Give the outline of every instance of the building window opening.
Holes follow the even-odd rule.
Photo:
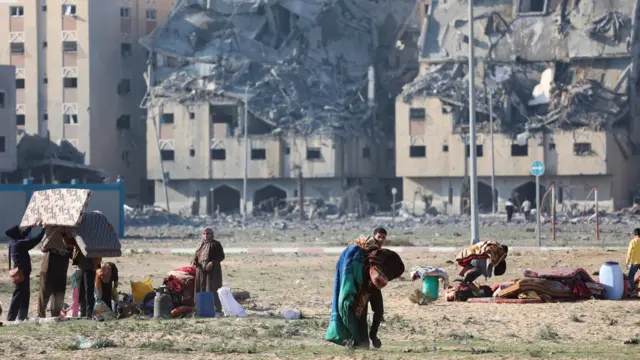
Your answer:
[[[10,11],[11,17],[23,17],[24,15],[24,7],[20,6],[12,6],[11,8],[10,6]]]
[[[544,13],[546,6],[546,0],[520,0],[518,11],[520,13]]]
[[[512,144],[511,147],[511,156],[516,157],[524,157],[528,156],[528,145],[524,145]]]
[[[322,159],[322,155],[321,150],[320,148],[308,148],[307,150],[306,159],[309,160],[320,160]]]
[[[251,149],[251,160],[265,160],[266,158],[266,150],[264,149]]]
[[[174,161],[175,159],[175,154],[174,150],[161,150],[161,160],[164,161]]]
[[[409,152],[411,153],[409,154],[411,158],[422,158],[426,157],[426,146],[414,146],[410,146]]]
[[[426,118],[426,109],[424,108],[410,108],[410,120],[425,120]]]
[[[591,143],[574,143],[573,146],[574,155],[580,156],[584,156],[593,154]]]
[[[63,4],[62,6],[62,10],[63,16],[76,16],[76,5],[74,4]]]
[[[78,83],[77,78],[64,78],[63,83],[64,88],[76,88],[78,87]]]
[[[476,145],[476,156],[479,157],[483,157],[483,145]],[[465,151],[466,155],[465,155],[467,158],[470,157],[470,145],[466,145],[466,147]]]
[[[211,156],[212,160],[217,161],[221,161],[226,160],[226,150],[224,149],[211,149]]]
[[[64,125],[65,124],[78,124],[78,118],[76,114],[65,114],[63,118]]]

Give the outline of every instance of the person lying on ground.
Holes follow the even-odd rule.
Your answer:
[[[29,251],[38,245],[42,239],[45,233],[44,229],[37,235],[29,239],[30,231],[35,227],[42,227],[42,221],[38,220],[32,226],[22,229],[17,225],[9,229],[5,233],[9,239],[9,252],[13,265],[10,275],[15,285],[15,289],[13,294],[11,300],[7,315],[7,321],[15,321],[16,319],[22,321],[27,320],[28,316],[30,297],[30,275],[32,267]]]
[[[60,316],[60,311],[64,304],[67,280],[67,274],[70,260],[73,254],[73,245],[75,241],[72,234],[66,229],[53,228],[45,230],[48,236],[61,236],[68,247],[62,248],[40,249],[44,254],[40,271],[40,286],[38,300],[38,317],[45,318],[47,303],[51,302],[51,316],[56,317]]]
[[[635,277],[637,272],[640,267],[640,228],[636,228],[633,232],[633,238],[629,244],[626,260],[626,264],[629,269],[628,274],[629,292],[630,296],[637,296],[637,290],[635,281]]]
[[[467,284],[473,283],[478,277],[483,276],[487,279],[492,277],[492,275],[501,276],[506,272],[506,258],[508,254],[508,247],[505,245],[501,245],[495,241],[484,241],[473,245],[459,253],[456,258],[457,264],[463,268],[458,275],[463,276],[463,282]]]
[[[380,249],[385,245],[386,242],[387,230],[381,227],[377,227],[374,231],[372,236],[361,236],[351,241],[347,246],[357,245],[363,249],[367,253]]]
[[[373,342],[374,347],[378,348],[382,345],[377,335],[378,330],[383,313],[383,304],[381,290],[390,281],[400,276],[404,271],[404,264],[398,255],[393,251],[386,249],[375,250],[367,255],[359,245],[351,245],[343,251],[336,265],[336,269],[331,316],[325,339],[339,345],[368,349],[370,344],[369,339]],[[370,302],[374,312],[374,318],[371,331],[367,330],[367,309]]]

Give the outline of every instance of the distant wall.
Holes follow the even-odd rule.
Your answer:
[[[20,223],[25,210],[32,195],[36,191],[63,188],[86,189],[91,190],[92,194],[88,206],[87,211],[100,211],[107,217],[109,221],[118,232],[120,237],[124,236],[125,229],[124,224],[124,202],[125,198],[124,185],[123,181],[111,184],[48,184],[44,185],[27,183],[20,185],[13,184],[9,185],[0,185],[0,204],[4,205],[0,207],[0,239],[6,239],[4,231],[13,226]]]

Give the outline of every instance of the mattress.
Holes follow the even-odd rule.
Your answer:
[[[546,295],[552,298],[568,298],[573,297],[572,288],[557,281],[553,281],[545,279],[531,278],[524,278],[515,283],[515,284],[504,289],[499,292],[498,296],[502,298],[515,298],[521,293],[527,291],[535,291],[539,296]]]
[[[62,188],[38,191],[35,191],[32,196],[23,216],[20,226],[30,226],[36,223],[40,218],[44,226],[62,226],[73,227],[77,226],[86,210],[89,201],[91,196],[91,191],[86,189],[79,189]]]

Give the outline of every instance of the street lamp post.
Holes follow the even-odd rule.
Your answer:
[[[244,140],[244,163],[243,186],[243,205],[242,218],[243,228],[246,224],[247,208],[247,193],[248,171],[248,160],[249,156],[248,154],[249,150],[248,137],[248,93],[249,87],[247,84],[245,91],[244,117],[244,132],[243,136]]]
[[[470,164],[470,196],[471,218],[471,244],[475,244],[479,241],[478,220],[477,181],[476,135],[475,102],[475,87],[474,82],[475,78],[474,57],[474,35],[473,22],[474,24],[473,0],[468,0],[468,15],[469,19],[468,23],[469,31],[469,50],[468,69],[469,91],[469,140],[470,154],[469,158]]]
[[[395,222],[395,214],[396,198],[397,190],[394,186],[391,190],[392,196],[392,220],[394,224]]]
[[[488,90],[489,106],[490,126],[491,160],[491,180],[492,202],[492,212],[494,216],[497,211],[497,203],[495,185],[495,169],[494,146],[494,136],[493,119],[492,96],[492,90],[489,86]]]
[[[215,212],[214,209],[214,187],[210,188],[210,211],[211,217],[213,217]]]

